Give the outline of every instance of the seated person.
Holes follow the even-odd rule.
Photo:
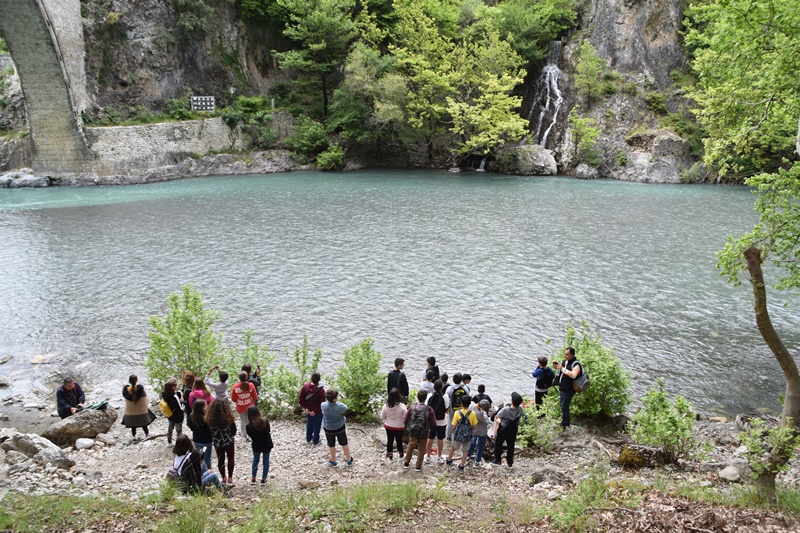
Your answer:
[[[62,420],[84,409],[85,395],[79,384],[69,377],[66,377],[63,382],[63,385],[57,389],[57,410]]]

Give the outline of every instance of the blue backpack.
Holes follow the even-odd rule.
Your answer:
[[[462,411],[460,419],[458,421],[453,433],[453,440],[457,442],[468,442],[471,440],[473,431],[472,426],[469,421],[470,412],[468,410],[466,414]]]

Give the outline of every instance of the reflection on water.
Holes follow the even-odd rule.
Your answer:
[[[755,329],[747,289],[728,287],[715,270],[715,251],[724,245],[725,235],[747,230],[755,220],[751,193],[738,187],[664,186],[602,181],[398,171],[368,171],[345,174],[305,173],[189,180],[144,186],[0,191],[0,355],[15,355],[0,371],[14,379],[11,394],[38,385],[51,373],[74,372],[99,394],[116,395],[129,372],[140,372],[147,346],[147,316],[161,313],[168,293],[189,282],[201,289],[207,304],[223,312],[219,327],[235,343],[241,330],[253,328],[259,340],[276,349],[296,344],[306,332],[312,344],[325,349],[324,372],[334,371],[344,349],[371,335],[387,359],[406,357],[406,370],[416,382],[428,355],[437,355],[445,372],[466,371],[498,398],[516,389],[530,392],[529,372],[536,357],[553,352],[546,339],[560,339],[568,319],[590,320],[633,372],[637,396],[658,377],[665,377],[670,390],[684,394],[704,411],[729,413],[766,406],[776,408],[782,375]],[[791,307],[775,311],[776,324],[790,346],[798,345],[797,311]],[[28,364],[37,354],[48,354],[49,365]]]

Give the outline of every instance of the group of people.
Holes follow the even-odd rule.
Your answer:
[[[386,459],[393,462],[395,449],[405,468],[409,468],[416,450],[415,470],[420,471],[425,463],[435,462],[449,466],[455,465],[455,452],[461,452],[457,467],[463,473],[469,460],[474,466],[481,466],[488,439],[493,436],[494,449],[489,463],[500,467],[504,448],[507,468],[513,468],[515,443],[523,409],[523,397],[515,391],[511,395],[511,401],[496,411],[484,385],[479,385],[473,395],[470,374],[456,372],[451,378],[437,367],[435,356],[429,358],[415,398],[409,398],[410,389],[402,357],[394,360],[394,369],[387,374],[387,399],[379,414],[387,435]],[[184,372],[181,384],[173,377],[164,384],[159,407],[168,420],[167,442],[175,455],[170,477],[181,477],[191,487],[199,489],[233,484],[238,414],[240,436],[252,447],[251,484],[258,484],[258,466],[262,466],[259,484],[266,485],[273,445],[269,422],[257,408],[261,369],[247,364],[242,366],[236,383],[229,387],[229,375],[218,366],[209,369],[205,376]],[[319,445],[324,432],[329,451],[326,467],[338,467],[336,443],[342,448],[345,468],[354,464],[347,436],[345,414],[348,408],[336,389],[322,387],[320,374],[315,371],[299,391],[298,401],[306,416],[306,441],[309,446]],[[571,383],[583,372],[572,347],[565,349],[565,360],[549,367],[547,358],[541,356],[532,375],[535,379],[535,404],[539,406],[553,385],[559,386],[562,412],[561,427],[570,426],[569,406],[575,392]],[[126,405],[122,421],[136,440],[138,428],[148,437],[148,427],[156,418],[150,409],[146,392],[135,374],[121,390]],[[84,409],[85,396],[79,384],[67,377],[57,391],[58,413],[63,419]],[[212,447],[216,453],[219,475],[211,471]],[[183,433],[184,421],[191,432],[191,438]],[[445,441],[451,445],[445,455]]]

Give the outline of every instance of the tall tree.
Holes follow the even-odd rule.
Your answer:
[[[584,39],[578,51],[578,57],[575,69],[575,86],[578,93],[581,97],[585,99],[587,109],[591,107],[592,101],[599,97],[600,91],[599,75],[601,74],[606,66],[605,60],[599,57],[595,49],[588,39]]]
[[[302,75],[318,81],[322,97],[322,111],[323,119],[327,117],[330,87],[329,78],[342,64],[347,56],[350,46],[359,33],[353,18],[355,0],[278,0],[279,5],[289,12],[289,20],[283,34],[297,43],[300,48],[284,52],[274,52],[282,68],[295,69]]]

